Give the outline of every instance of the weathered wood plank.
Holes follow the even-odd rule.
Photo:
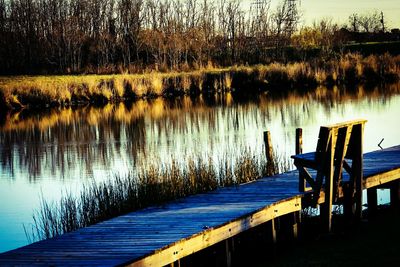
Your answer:
[[[301,196],[297,196],[289,200],[285,200],[279,203],[276,203],[249,216],[244,217],[238,220],[233,221],[215,229],[210,229],[189,239],[180,241],[171,245],[167,248],[161,250],[138,261],[133,262],[128,266],[163,266],[175,261],[178,259],[196,252],[219,242],[225,240],[242,232],[272,219],[292,212],[299,211],[301,208]]]
[[[343,127],[343,125],[347,125],[350,126],[355,125],[364,124],[368,121],[364,119],[355,119],[357,120],[352,120],[344,122],[342,122],[330,125],[322,126],[323,127],[329,129],[331,129]]]

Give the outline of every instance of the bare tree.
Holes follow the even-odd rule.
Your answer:
[[[11,71],[16,73],[53,72],[115,72],[118,66],[135,71],[145,68],[177,69],[201,66],[211,62],[221,65],[250,62],[256,63],[267,59],[267,48],[273,45],[281,48],[289,44],[290,36],[296,29],[298,18],[297,11],[291,7],[295,0],[284,0],[273,15],[270,10],[269,0],[258,0],[257,12],[247,13],[239,0],[7,0],[0,0],[0,72]]]
[[[384,17],[384,13],[382,11],[380,14],[380,21],[382,28],[382,29],[383,34],[386,30],[385,25],[386,22]]]
[[[371,14],[365,14],[360,16],[359,19],[359,23],[361,28],[367,33],[374,32],[378,32],[380,28],[381,23],[380,20],[380,15],[376,12],[375,12]]]
[[[358,32],[359,30],[359,26],[358,15],[356,14],[351,14],[349,18],[349,22],[351,26],[353,32]]]

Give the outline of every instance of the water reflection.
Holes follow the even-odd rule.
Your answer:
[[[1,153],[1,176],[12,180],[19,176],[26,178],[33,182],[51,177],[55,179],[64,179],[93,177],[96,170],[110,170],[119,165],[134,168],[138,163],[153,158],[164,158],[171,155],[179,159],[195,154],[211,155],[216,153],[223,154],[234,152],[236,148],[245,146],[257,152],[263,146],[251,139],[256,136],[261,136],[262,129],[286,128],[317,126],[330,119],[332,112],[336,116],[345,116],[350,105],[360,113],[373,111],[376,115],[387,108],[386,102],[391,101],[391,97],[399,92],[399,86],[395,85],[382,89],[365,90],[362,86],[356,90],[348,91],[336,88],[330,89],[321,87],[312,92],[300,93],[295,92],[281,95],[263,95],[246,98],[233,94],[178,98],[173,100],[159,99],[148,101],[143,100],[132,103],[109,104],[103,107],[62,108],[35,114],[21,112],[7,116],[0,129]],[[284,135],[274,136],[276,143],[284,147],[292,143],[293,132],[283,131]],[[321,119],[321,113],[325,118]]]
[[[158,162],[166,165],[173,157],[182,163],[194,155],[215,159],[215,163],[219,158],[241,152],[244,147],[255,154],[263,155],[262,132],[267,129],[271,131],[274,143],[280,153],[287,157],[294,153],[294,140],[295,128],[302,127],[304,135],[304,152],[315,149],[319,125],[357,118],[368,118],[365,133],[365,152],[378,149],[377,144],[384,137],[383,147],[399,144],[400,129],[397,125],[400,112],[400,85],[393,85],[382,88],[348,90],[336,88],[327,89],[322,87],[312,92],[301,92],[266,94],[254,96],[242,96],[234,93],[186,97],[171,100],[167,99],[143,100],[132,103],[123,103],[98,107],[90,106],[75,108],[62,108],[39,112],[9,114],[0,119],[0,218],[7,218],[0,221],[0,252],[27,244],[21,223],[30,224],[33,210],[39,207],[38,195],[42,191],[44,198],[57,200],[62,190],[79,191],[85,181],[99,181],[117,173],[124,174],[143,164]]]

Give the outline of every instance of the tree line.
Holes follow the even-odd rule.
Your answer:
[[[355,13],[349,16],[349,30],[356,32],[375,33],[380,32],[384,32],[387,30],[387,26],[385,18],[383,12],[378,12],[376,11],[370,14],[357,14]]]
[[[243,6],[239,0],[64,0],[0,0],[0,72],[4,74],[11,73],[73,73],[92,72],[97,73],[130,71],[137,72],[147,68],[161,70],[177,69],[182,70],[205,66],[211,62],[218,65],[228,65],[236,63],[266,62],[272,47],[281,47],[289,42],[291,34],[295,31],[299,17],[294,1],[284,0],[272,10],[268,1],[264,0],[259,1],[249,9]]]
[[[352,14],[349,18],[348,24],[340,26],[327,19],[297,29],[301,16],[298,11],[298,0],[281,0],[277,6],[272,8],[269,0],[258,0],[249,6],[244,6],[240,0],[0,0],[0,74],[75,73],[102,73],[141,72],[145,70],[156,70],[160,71],[197,69],[212,64],[222,66],[237,64],[249,64],[268,63],[273,60],[283,60],[287,57],[285,47],[291,44],[298,58],[305,58],[310,48],[318,47],[328,51],[346,41],[354,39],[365,39],[362,34],[388,31],[383,13],[360,14]]]

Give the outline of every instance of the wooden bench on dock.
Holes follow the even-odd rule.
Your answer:
[[[320,199],[322,188],[325,196],[322,212],[322,216],[327,220],[325,222],[327,231],[331,231],[332,205],[334,200],[338,200],[346,190],[346,196],[349,195],[349,202],[355,201],[355,213],[361,218],[362,206],[363,151],[362,153],[364,126],[367,120],[355,120],[327,126],[321,126],[320,129],[316,151],[311,153],[299,154],[292,157],[299,172],[299,191],[304,192],[311,191],[315,206],[320,203]],[[344,170],[348,175],[349,179],[345,184],[343,178]],[[348,203],[345,207],[347,213],[347,209],[353,210],[353,203]],[[307,168],[313,169],[316,173],[315,178],[313,178]],[[307,183],[312,187],[306,187]]]
[[[354,188],[353,193],[358,194],[356,202],[352,197],[349,202],[359,204],[362,189],[368,189],[368,208],[376,206],[376,188],[382,186],[391,188],[392,203],[399,203],[398,199],[400,171],[400,146],[364,154],[362,154],[362,133],[365,121],[357,121],[343,125],[322,127],[316,153],[295,155],[295,162],[300,171],[300,191],[299,187],[299,171],[293,171],[260,179],[256,181],[235,187],[223,188],[214,191],[177,200],[157,207],[153,207],[130,213],[83,229],[0,254],[0,266],[58,266],[73,265],[114,266],[119,265],[142,266],[160,266],[172,264],[187,256],[219,243],[226,246],[226,265],[230,266],[232,244],[237,235],[255,227],[265,225],[271,232],[272,239],[276,237],[274,221],[285,215],[297,215],[307,204],[309,199],[320,205],[328,200],[329,205],[340,199]],[[293,230],[298,223],[293,219]],[[307,168],[316,170],[307,173]],[[306,188],[307,183],[312,189]],[[323,219],[327,222],[328,215]]]

